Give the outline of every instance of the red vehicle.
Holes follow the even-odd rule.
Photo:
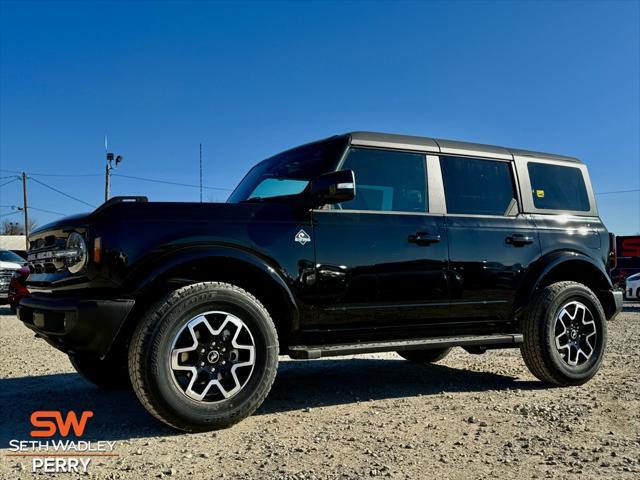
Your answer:
[[[616,268],[612,273],[612,280],[623,289],[624,287],[626,278],[640,272],[640,236],[616,236],[617,264]]]
[[[10,281],[8,295],[8,302],[14,314],[17,306],[21,299],[30,295],[26,285],[26,280],[30,273],[29,266],[23,266],[14,273]]]

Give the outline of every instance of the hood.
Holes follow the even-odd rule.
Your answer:
[[[21,268],[23,266],[20,264],[12,262],[0,261],[0,269],[13,269],[17,270]]]
[[[295,203],[277,203],[273,202],[257,203],[200,203],[178,202],[123,202],[114,204],[107,208],[98,209],[90,215],[85,223],[108,223],[120,221],[134,222],[139,221],[151,221],[155,220],[169,222],[194,223],[261,221],[280,221],[290,219],[302,207]],[[65,223],[66,228],[71,225]]]
[[[64,217],[39,227],[32,232],[31,231],[31,235],[36,235],[42,232],[61,228],[62,227],[72,227],[86,223],[87,218],[92,214],[88,213],[82,213]]]
[[[273,202],[243,203],[201,203],[179,202],[155,202],[141,201],[122,201],[119,197],[115,197],[92,212],[68,216],[42,226],[37,229],[31,234],[34,238],[53,231],[67,231],[79,228],[92,228],[92,226],[103,226],[121,222],[133,223],[146,222],[175,222],[183,224],[198,223],[276,221],[286,221],[299,216],[301,210],[309,210],[302,205],[294,202],[277,203]]]

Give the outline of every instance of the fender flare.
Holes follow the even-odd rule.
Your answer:
[[[515,305],[516,311],[520,309],[526,302],[540,287],[548,275],[555,269],[568,263],[578,263],[587,267],[596,274],[598,281],[600,290],[607,290],[613,288],[612,282],[603,265],[584,253],[566,250],[562,250],[552,252],[538,259],[525,276],[520,285],[516,294]]]
[[[157,257],[152,264],[141,265],[125,280],[124,285],[130,285],[128,291],[134,292],[134,296],[142,293],[157,280],[174,269],[191,262],[218,259],[229,259],[245,263],[254,267],[261,271],[281,289],[287,301],[291,314],[292,325],[297,325],[299,321],[299,308],[291,289],[285,280],[285,276],[277,264],[253,252],[235,246],[215,245],[202,245],[193,247],[188,247]]]

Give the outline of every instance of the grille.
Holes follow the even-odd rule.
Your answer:
[[[15,271],[14,269],[0,269],[0,292],[4,293],[8,291],[11,278],[13,275]]]
[[[58,272],[64,268],[64,260],[60,258],[55,258],[53,254],[57,251],[64,250],[66,243],[66,238],[50,235],[30,241],[30,249],[28,253],[28,260],[31,273],[37,274]]]

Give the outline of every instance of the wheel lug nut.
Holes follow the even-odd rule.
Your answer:
[[[205,353],[205,349],[203,347],[201,350],[201,353]]]
[[[206,363],[202,362],[201,361],[200,366],[204,366],[205,364]]]

